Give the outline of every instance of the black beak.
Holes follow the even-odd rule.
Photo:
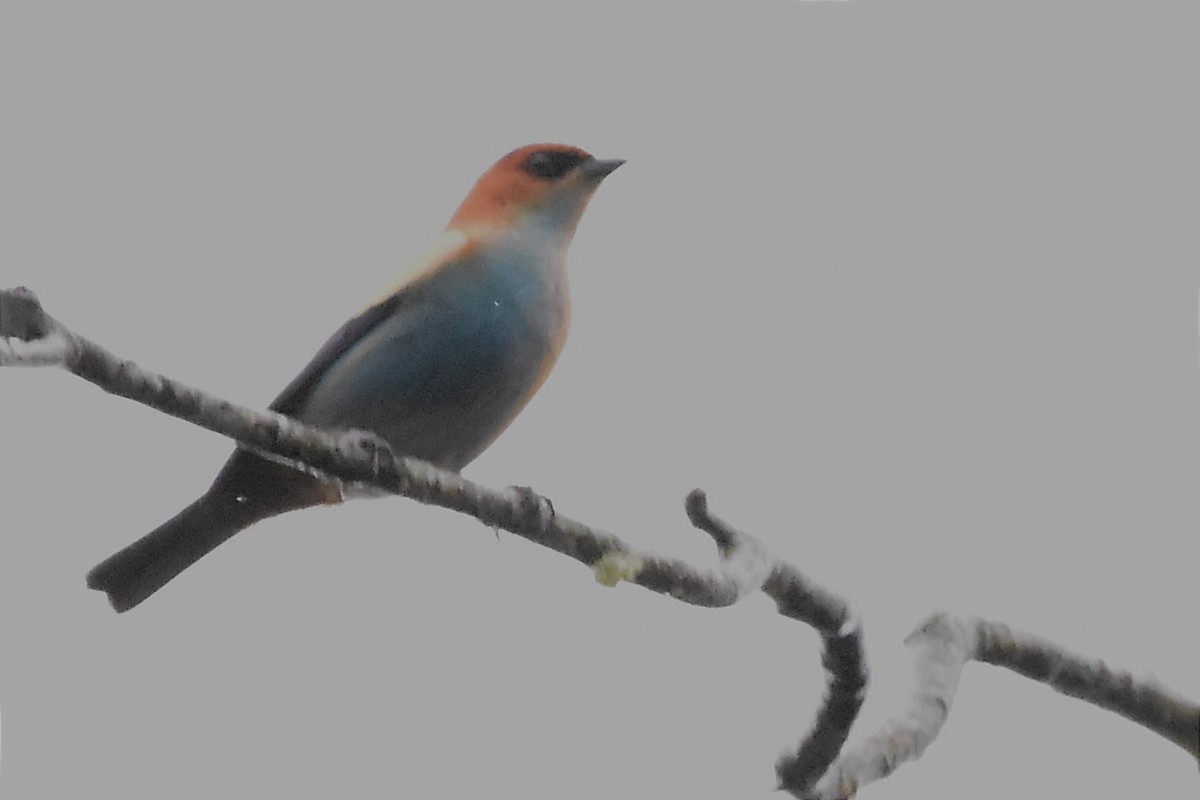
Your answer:
[[[597,180],[602,179],[626,162],[622,159],[601,159],[591,158],[580,166],[581,171],[586,175]]]

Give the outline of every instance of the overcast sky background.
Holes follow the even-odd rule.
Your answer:
[[[930,4],[760,0],[738,3],[468,4],[6,3],[0,11],[0,286],[30,285],[58,318],[126,358],[239,402],[263,408],[324,340],[434,237],[477,176],[506,150],[534,141],[565,141],[629,163],[605,182],[582,223],[572,252],[574,328],[557,370],[521,417],[466,473],[486,485],[532,484],[566,513],[620,534],[637,547],[711,566],[714,548],[682,515],[687,490],[707,488],[713,508],[854,604],[865,620],[873,685],[853,740],[869,734],[906,704],[912,664],[901,640],[935,609],[1000,619],[1200,699],[1200,638],[1196,631],[1198,409],[1195,22],[1140,4]],[[699,610],[627,585],[605,590],[583,566],[461,516],[394,498],[283,516],[235,538],[133,613],[119,617],[83,581],[89,567],[168,518],[206,487],[231,448],[226,440],[51,371],[0,371],[0,792],[6,796],[241,797],[772,797],[774,759],[808,728],[823,690],[817,637],[758,596],[731,610]],[[976,664],[967,669],[948,726],[923,759],[861,794],[869,798],[1194,797],[1200,774],[1183,752],[1135,725],[1010,674]]]

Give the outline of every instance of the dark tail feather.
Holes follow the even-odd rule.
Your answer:
[[[88,573],[87,582],[90,588],[106,592],[114,609],[123,612],[139,604],[187,568],[238,532],[264,516],[238,504],[237,498],[211,492],[197,500],[158,528],[99,564]]]
[[[241,530],[260,520],[288,511],[319,504],[340,502],[340,493],[336,485],[322,481],[317,477],[237,448],[226,463],[208,492],[161,526],[93,568],[87,577],[88,587],[106,592],[113,607],[121,613],[142,602],[183,571]]]

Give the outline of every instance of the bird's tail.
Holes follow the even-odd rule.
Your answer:
[[[123,612],[139,604],[187,568],[238,532],[264,516],[241,504],[236,497],[211,490],[153,531],[96,566],[88,573],[87,583],[90,588],[106,592],[114,609]]]
[[[88,587],[107,592],[111,605],[120,613],[142,602],[183,571],[241,530],[260,520],[288,511],[326,503],[340,502],[341,494],[337,485],[322,480],[316,476],[237,448],[220,472],[208,492],[158,528],[94,567],[87,576]]]

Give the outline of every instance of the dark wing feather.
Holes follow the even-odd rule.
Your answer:
[[[301,408],[313,386],[320,381],[328,369],[352,347],[397,310],[411,292],[401,291],[368,308],[348,321],[329,338],[305,367],[284,389],[268,408],[291,417]]]

